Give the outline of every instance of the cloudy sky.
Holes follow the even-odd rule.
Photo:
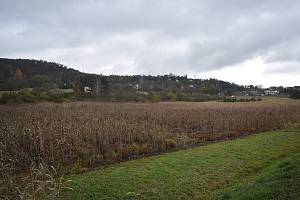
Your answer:
[[[263,86],[280,85],[287,86],[300,85],[300,1],[295,0],[147,0],[24,0],[0,0],[0,57],[19,58],[32,58],[58,62],[85,72],[108,74],[161,74],[172,73],[200,78],[216,78],[241,84],[263,84]]]

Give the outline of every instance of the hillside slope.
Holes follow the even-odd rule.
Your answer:
[[[285,131],[269,132],[232,141],[228,141],[197,148],[176,152],[148,158],[126,162],[113,166],[81,175],[71,176],[73,191],[66,192],[63,197],[65,199],[295,199],[300,191],[300,130],[289,130]]]
[[[94,91],[98,84],[100,89],[104,90],[108,90],[112,92],[119,93],[125,89],[126,92],[135,91],[166,91],[197,92],[212,94],[223,93],[225,92],[230,93],[242,90],[244,87],[231,83],[214,79],[190,79],[186,76],[166,75],[159,76],[141,75],[124,76],[118,75],[112,75],[108,76],[83,73],[58,63],[44,61],[40,60],[24,59],[16,59],[0,58],[0,90],[14,90],[26,87],[38,87],[42,84],[38,82],[46,82],[50,84],[54,84],[59,87],[71,88],[87,86],[91,87]]]
[[[45,83],[55,84],[58,86],[63,87],[65,83],[69,84],[72,80],[75,82],[82,73],[77,70],[72,69],[62,65],[58,63],[44,61],[40,60],[20,59],[14,59],[0,58],[0,90],[14,90],[23,88],[28,87],[38,87]],[[72,85],[65,85],[69,87]]]
[[[111,101],[204,101],[220,99],[225,96],[255,95],[255,96],[264,94],[264,89],[257,86],[244,86],[216,79],[195,79],[184,76],[178,76],[173,74],[152,76],[153,75],[104,75],[83,73],[77,70],[65,66],[59,63],[45,61],[41,60],[25,59],[16,59],[0,58],[0,91],[14,91],[26,88],[33,88],[37,91],[47,91],[58,88],[63,89],[72,89],[77,97],[90,97]],[[293,94],[294,98],[299,98],[299,89],[295,88],[285,88],[281,86],[279,87],[272,87],[275,91],[279,90],[281,95],[289,95]],[[84,87],[88,87],[90,92],[84,92]]]

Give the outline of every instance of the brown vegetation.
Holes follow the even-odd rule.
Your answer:
[[[39,199],[54,199],[60,196],[61,192],[68,189],[72,190],[72,188],[66,186],[70,180],[65,180],[63,173],[59,172],[52,166],[48,166],[41,163],[38,164],[32,163],[28,171],[28,173],[20,175],[15,173],[15,169],[10,166],[9,163],[3,166],[3,162],[0,162],[0,199],[12,199],[14,200],[19,199],[21,200],[26,199],[30,199],[34,200]]]
[[[57,167],[62,166],[75,173],[80,173],[89,168],[113,162],[134,158],[138,156],[149,155],[174,149],[184,148],[210,142],[264,131],[284,128],[300,121],[300,101],[286,100],[288,101],[270,101],[264,102],[230,103],[213,102],[205,103],[158,103],[154,104],[120,103],[96,103],[83,102],[63,104],[48,103],[10,106],[0,106],[0,153],[2,165],[10,164],[14,169],[23,170],[28,170],[33,162],[39,163],[43,162]]]

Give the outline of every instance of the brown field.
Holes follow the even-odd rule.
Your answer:
[[[0,154],[2,163],[10,163],[15,168],[21,170],[28,169],[32,162],[43,162],[56,166],[64,166],[70,169],[75,165],[88,168],[145,155],[149,155],[211,142],[265,131],[285,128],[300,121],[300,101],[287,100],[240,103],[222,103],[218,102],[196,103],[184,103],[186,102],[145,104],[139,103],[110,103],[82,102],[62,104],[46,103],[9,106],[0,106]]]

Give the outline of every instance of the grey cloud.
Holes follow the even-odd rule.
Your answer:
[[[230,0],[226,1],[208,0],[160,0],[89,0],[85,1],[59,0],[46,1],[38,0],[1,0],[0,5],[0,56],[18,56],[39,57],[52,59],[76,66],[83,65],[90,70],[99,73],[103,71],[110,73],[166,73],[171,72],[182,74],[187,72],[194,73],[219,69],[229,66],[238,65],[248,60],[259,56],[264,58],[267,63],[277,63],[300,62],[300,36],[300,3],[294,0],[279,1],[269,0]]]
[[[300,62],[285,62],[281,63],[274,63],[265,70],[264,73],[264,74],[268,75],[266,74],[296,74],[300,75]]]

